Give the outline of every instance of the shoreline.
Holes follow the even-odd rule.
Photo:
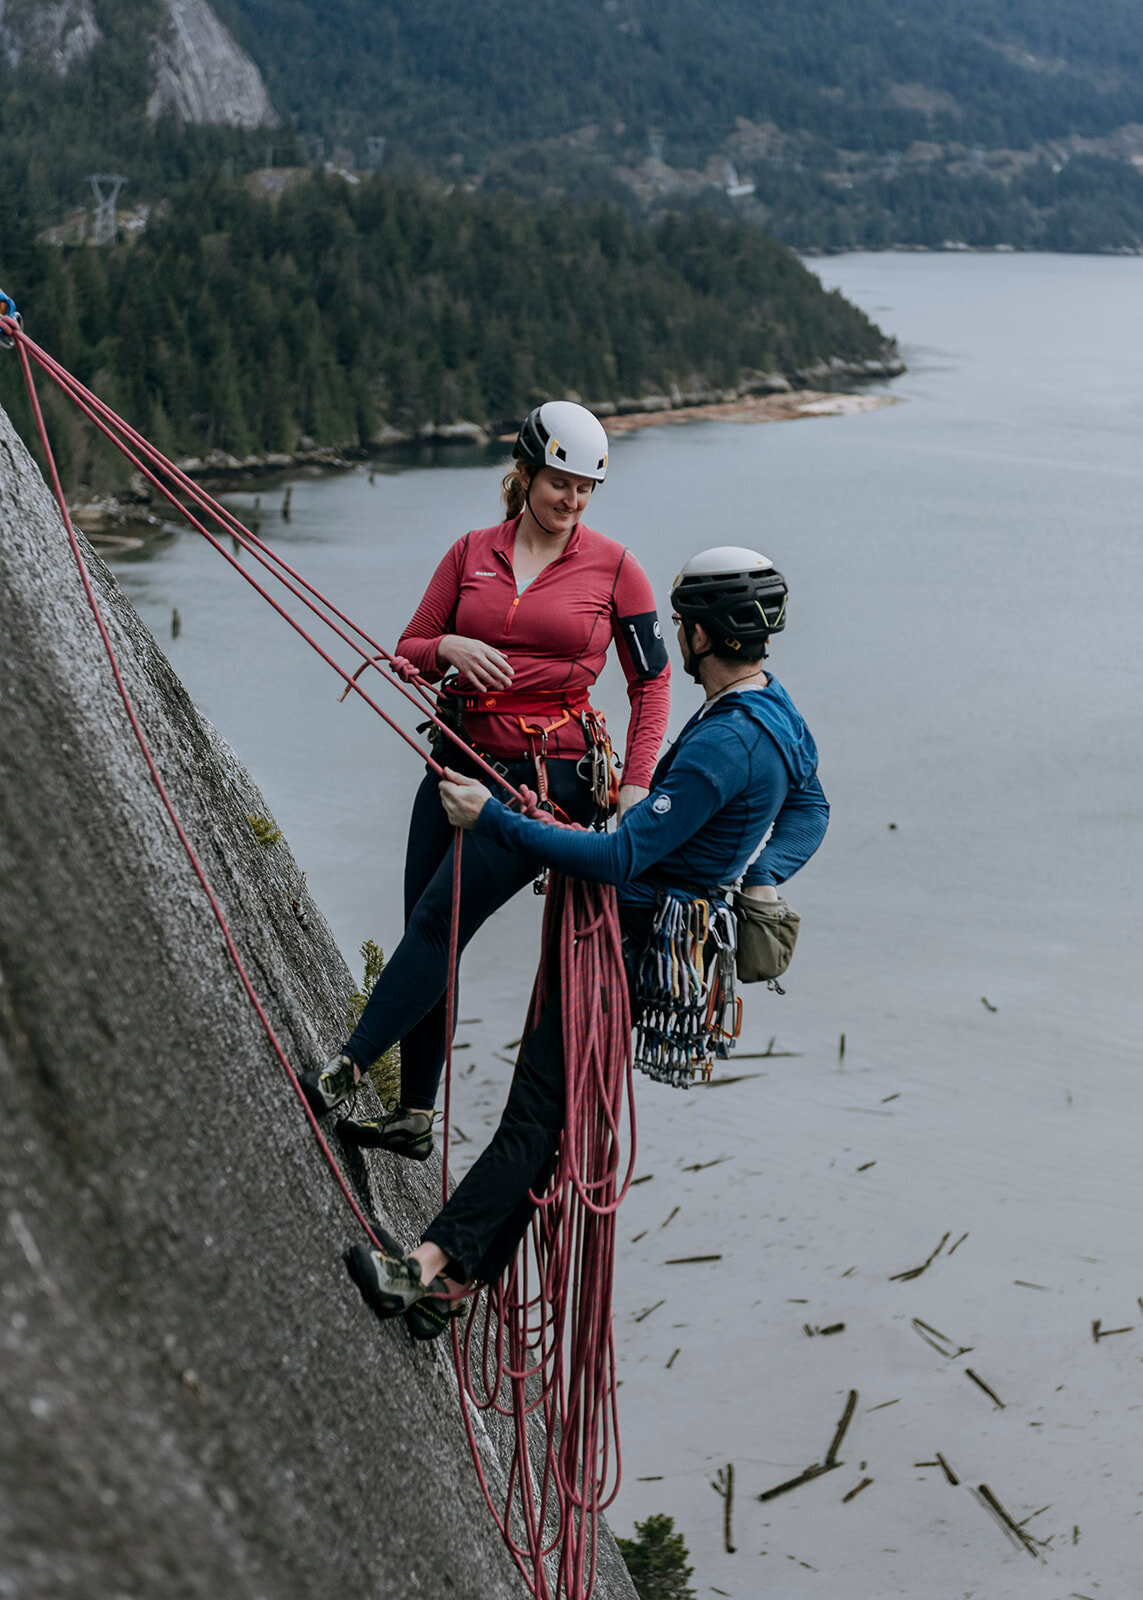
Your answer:
[[[737,387],[720,390],[705,386],[672,387],[672,391],[591,404],[609,435],[619,435],[649,427],[704,420],[762,423],[863,412],[898,403],[890,393],[858,391],[844,385],[883,383],[904,373],[906,365],[892,351],[880,359],[846,363],[837,357],[797,371],[791,376],[778,372],[754,374]],[[306,442],[295,452],[269,452],[238,458],[220,450],[203,457],[181,457],[174,464],[190,478],[219,492],[246,488],[267,480],[348,470],[364,462],[383,462],[388,453],[418,445],[485,447],[514,440],[515,429],[464,421],[427,425],[412,431],[385,426],[367,446],[353,441],[329,446]],[[153,496],[140,477],[124,496],[106,495],[78,499],[69,506],[75,525],[99,548],[122,551],[137,548],[169,529],[174,510],[156,515]]]
[[[649,427],[691,422],[698,420],[715,420],[758,424],[821,416],[857,414],[897,404],[897,398],[891,395],[805,390],[786,395],[748,396],[734,401],[716,402],[673,408],[669,411],[629,415],[603,420],[608,435],[619,435]]]

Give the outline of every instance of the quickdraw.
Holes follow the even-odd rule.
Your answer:
[[[665,892],[657,908],[638,972],[635,999],[634,1065],[653,1079],[687,1089],[697,1075],[709,1078],[714,1058],[726,1059],[741,1031],[742,1005],[735,989],[736,924],[732,910],[724,901],[685,897]]]
[[[601,827],[618,807],[619,781],[617,774],[620,763],[614,752],[603,715],[589,705],[583,712],[581,717],[587,751],[578,766],[579,773],[590,785],[597,814],[597,826]]]

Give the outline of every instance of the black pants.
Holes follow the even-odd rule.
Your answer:
[[[341,1050],[364,1069],[399,1039],[401,1043],[401,1103],[427,1109],[435,1104],[445,1053],[445,1005],[452,892],[452,830],[441,804],[435,775],[429,772],[417,792],[410,823],[404,879],[405,931],[373,990],[355,1030]],[[462,951],[485,920],[536,877],[535,865],[470,831],[463,834],[461,873],[460,946]],[[595,813],[590,791],[571,758],[548,761],[550,798],[574,821],[589,823]],[[507,763],[509,781],[535,788],[535,769],[529,760]],[[482,776],[458,755],[453,768]]]
[[[565,1115],[565,1069],[560,996],[558,990],[522,1049],[501,1121],[490,1143],[422,1236],[425,1242],[434,1243],[448,1255],[459,1281],[494,1282],[510,1263],[536,1209],[528,1194],[540,1194],[552,1174]],[[631,993],[653,912],[644,908],[620,907],[624,957],[628,986]]]

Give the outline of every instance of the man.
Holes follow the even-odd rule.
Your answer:
[[[614,834],[600,834],[552,826],[510,810],[477,781],[449,771],[439,787],[448,820],[566,875],[616,884],[629,981],[632,985],[662,897],[680,900],[724,897],[734,883],[746,895],[766,899],[814,853],[825,833],[829,809],[816,774],[817,754],[813,739],[789,697],[764,667],[769,638],[785,626],[787,588],[767,557],[739,547],[718,547],[692,558],[675,581],[671,596],[684,670],[705,690],[705,701],[657,766],[649,795],[626,812]],[[352,1248],[346,1262],[366,1301],[382,1318],[407,1311],[427,1294],[440,1295],[474,1279],[493,1282],[511,1259],[530,1219],[529,1192],[540,1192],[559,1142],[565,1107],[562,1022],[557,994],[523,1047],[501,1124],[490,1143],[408,1258],[385,1257],[364,1243]]]

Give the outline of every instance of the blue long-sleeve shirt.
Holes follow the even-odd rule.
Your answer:
[[[483,807],[476,825],[477,831],[539,863],[567,874],[618,885],[622,902],[652,903],[659,888],[706,892],[744,877],[747,883],[782,883],[809,859],[825,835],[829,809],[816,774],[817,754],[813,739],[785,690],[772,677],[767,688],[729,694],[696,712],[656,770],[649,796],[627,811],[613,834],[571,831],[525,818],[494,799]]]

